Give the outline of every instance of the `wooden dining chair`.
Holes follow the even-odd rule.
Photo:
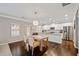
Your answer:
[[[35,51],[36,53],[35,49],[38,47],[40,48],[37,50],[40,50],[41,43],[39,39],[34,39],[32,50],[32,55],[35,55]],[[39,55],[39,52],[38,53]]]

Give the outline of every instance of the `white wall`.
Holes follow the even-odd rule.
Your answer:
[[[28,25],[30,28],[30,24],[26,22],[13,19],[5,18],[6,17],[2,18],[4,17],[0,17],[0,56],[6,56],[4,55],[11,56],[11,52],[9,47],[8,44],[9,43],[17,41],[24,40],[24,36],[27,36],[27,34],[26,34],[28,29],[27,28]],[[11,34],[11,24],[13,24],[14,23],[20,25],[20,36],[12,37]],[[30,29],[29,28],[29,30],[30,30]],[[19,53],[19,50],[18,51]]]
[[[78,50],[79,48],[79,12],[78,14]]]
[[[6,41],[4,42],[15,40],[19,39],[17,40],[23,39],[23,37],[25,34],[26,32],[27,34],[27,29],[26,31],[27,25],[31,25],[29,23],[17,20],[6,18],[0,17],[0,42],[2,45],[2,42]],[[14,23],[20,25],[20,36],[16,37],[12,37],[11,34],[11,24],[13,24]]]
[[[0,45],[0,56],[12,56],[10,49],[8,45],[9,44],[3,44],[5,45]]]
[[[78,8],[79,4],[77,4],[75,10],[73,22],[74,22],[73,26],[75,23],[74,35],[74,44],[76,45],[74,45],[77,49],[78,47]]]

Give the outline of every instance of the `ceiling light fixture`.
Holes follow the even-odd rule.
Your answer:
[[[38,21],[37,20],[33,20],[33,25],[36,25],[34,26],[38,25]]]
[[[53,20],[51,19],[53,18],[49,18],[49,21]]]
[[[65,14],[65,17],[68,17],[68,14]]]
[[[64,17],[65,20],[69,19],[68,18],[68,14],[65,14]]]
[[[34,26],[38,26],[38,22],[39,24],[38,20],[33,20],[33,24]],[[36,10],[34,13],[35,17],[37,17],[38,12]]]

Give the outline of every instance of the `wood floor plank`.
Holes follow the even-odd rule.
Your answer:
[[[48,50],[42,55],[47,56],[76,56],[77,55],[77,51],[79,51],[75,48],[72,48],[72,50],[69,48],[65,48],[61,47],[61,45],[60,44],[50,43],[49,41],[48,46]],[[73,49],[74,49],[74,50],[73,51]]]

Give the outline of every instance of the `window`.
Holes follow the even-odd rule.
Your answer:
[[[26,33],[28,37],[30,35],[30,31],[31,29],[29,25],[28,25],[26,29]]]
[[[11,24],[11,36],[19,36],[20,34],[20,29],[19,25],[15,24]]]

